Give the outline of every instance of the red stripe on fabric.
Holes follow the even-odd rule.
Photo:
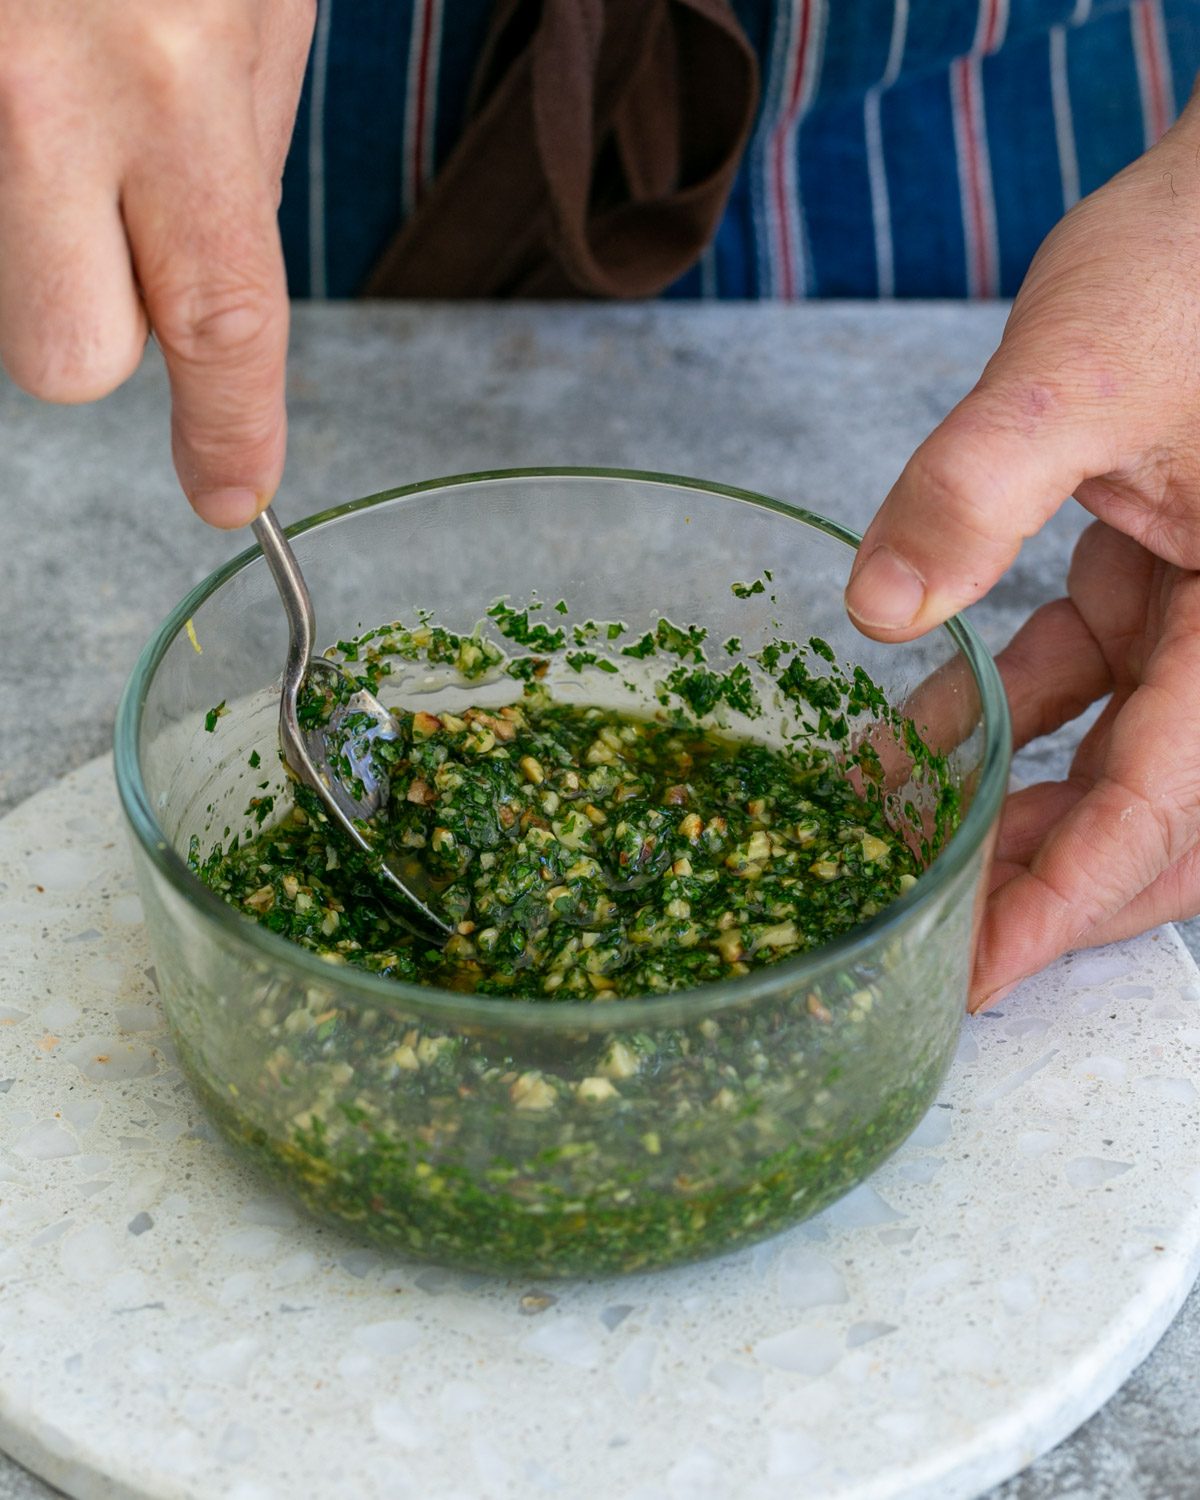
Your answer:
[[[800,105],[812,23],[811,0],[802,0],[799,36],[792,76],[786,94],[788,102],[773,135],[771,145],[771,163],[778,256],[781,273],[780,296],[786,300],[793,300],[796,294],[794,257],[786,179],[786,153],[793,143],[789,139]]]
[[[959,59],[954,65],[963,108],[962,139],[964,144],[966,189],[967,202],[965,208],[969,221],[970,289],[976,297],[986,297],[994,294],[994,275],[983,195],[982,166],[982,145],[978,123],[979,102],[969,59]]]
[[[812,7],[811,0],[804,0],[801,12],[801,29],[793,78],[787,110],[787,116],[789,123],[794,121],[800,105],[807,54],[811,36],[812,16]]]
[[[787,199],[784,166],[784,148],[776,139],[772,147],[772,179],[777,237],[777,252],[780,269],[780,296],[785,300],[793,300],[795,293],[795,278],[792,257],[792,245],[791,228],[787,211]]]
[[[999,0],[986,0],[987,9],[981,49],[984,55],[994,50],[996,44],[1000,14],[1000,5]]]
[[[1138,0],[1135,6],[1145,60],[1145,74],[1148,86],[1148,139],[1156,143],[1168,128],[1165,87],[1162,68],[1163,44],[1156,7],[1152,0]]]
[[[438,0],[422,0],[422,5],[416,104],[412,148],[412,176],[414,208],[420,200],[427,185],[424,174],[424,160],[430,123],[429,116],[429,82],[432,46],[434,7]]]

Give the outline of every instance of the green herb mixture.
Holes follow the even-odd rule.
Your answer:
[[[822,642],[775,642],[751,656],[727,640],[720,671],[708,661],[703,628],[662,621],[640,636],[618,623],[571,625],[561,602],[551,613],[494,605],[489,620],[512,652],[483,630],[461,637],[429,623],[387,626],[338,647],[350,676],[373,691],[408,662],[448,668],[477,706],[397,712],[398,739],[377,748],[391,781],[391,801],[375,833],[426,859],[458,930],[443,950],[414,938],[398,923],[363,860],[337,844],[316,800],[298,789],[293,806],[276,815],[275,782],[261,781],[243,834],[192,858],[200,877],[247,915],[330,963],[327,985],[268,969],[240,995],[232,973],[222,988],[222,1017],[184,962],[164,982],[182,1061],[221,1128],[317,1212],[390,1248],[478,1269],[545,1275],[630,1271],[726,1250],[798,1221],[840,1194],[893,1148],[926,1110],[954,1046],[970,921],[969,902],[942,908],[934,936],[896,937],[806,984],[784,982],[751,1004],[689,1010],[687,989],[773,965],[843,934],[908,888],[957,822],[957,788],[948,769],[859,669],[842,669]],[[457,1020],[448,997],[365,1006],[338,990],[339,965],[447,990],[541,1002],[590,1002],[588,1027],[509,1027],[503,1012]],[[622,1000],[680,990],[659,1019],[624,1025]],[[639,716],[616,708],[629,666],[652,671],[652,715],[639,680]],[[900,801],[876,750],[886,740],[900,749],[913,774]],[[751,731],[768,710],[783,742],[759,743]],[[599,692],[589,707],[556,690],[558,682]],[[220,704],[204,727],[221,735],[233,711]],[[303,708],[315,724],[332,706],[314,697]],[[759,582],[734,587],[742,599],[763,591]]]
[[[456,930],[443,950],[411,937],[361,861],[347,856],[318,806],[307,797],[277,824],[203,872],[214,889],[265,926],[335,962],[453,990],[543,1000],[616,998],[662,992],[732,977],[815,947],[858,924],[915,882],[913,851],[887,826],[880,804],[864,801],[828,754],[768,747],[678,725],[557,703],[537,689],[521,704],[435,715],[420,710],[398,714],[399,737],[376,752],[387,761],[392,796],[377,835],[418,856],[446,886],[440,899]]]

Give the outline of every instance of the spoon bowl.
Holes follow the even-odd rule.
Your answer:
[[[252,524],[288,618],[289,644],[280,697],[279,736],[284,762],[293,775],[319,798],[331,823],[369,859],[400,921],[420,937],[441,943],[450,935],[450,927],[434,908],[438,889],[413,851],[402,856],[367,837],[366,825],[387,806],[389,782],[376,763],[374,746],[397,738],[397,726],[391,713],[374,695],[354,682],[335,662],[313,654],[315,619],[311,598],[298,563],[279,522],[268,507]],[[303,690],[314,686],[330,694],[333,709],[318,725],[302,725],[299,710]]]

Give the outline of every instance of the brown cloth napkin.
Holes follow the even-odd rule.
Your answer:
[[[385,251],[363,289],[372,297],[643,297],[656,294],[696,262],[717,229],[753,120],[758,94],[757,61],[726,0],[499,0],[475,80],[465,132],[415,213]]]

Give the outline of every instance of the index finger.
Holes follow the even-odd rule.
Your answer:
[[[172,390],[172,442],[177,472],[188,498],[202,518],[220,527],[248,524],[271,499],[282,475],[286,437],[284,393],[288,324],[286,280],[274,208],[274,187],[259,154],[248,81],[228,75],[203,101],[181,106],[164,123],[160,141],[140,162],[124,188],[124,213],[137,271],[152,326],[165,357]]]

